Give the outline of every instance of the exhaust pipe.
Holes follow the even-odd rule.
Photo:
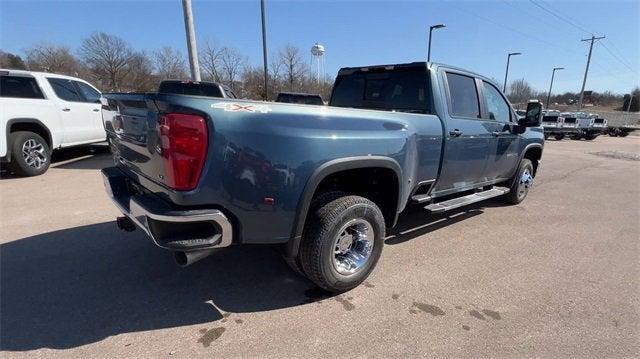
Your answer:
[[[122,216],[116,218],[117,227],[121,230],[128,232],[131,232],[136,230],[136,226],[128,217]]]
[[[186,252],[182,251],[174,252],[174,258],[177,264],[182,267],[186,267],[214,253],[217,249],[205,249],[203,250],[190,251]]]

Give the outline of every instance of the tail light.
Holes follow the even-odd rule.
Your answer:
[[[190,190],[196,187],[200,177],[205,160],[208,143],[208,133],[205,119],[201,116],[185,114],[172,113],[160,116],[160,131],[162,155],[164,164],[165,183],[172,188],[178,190]]]

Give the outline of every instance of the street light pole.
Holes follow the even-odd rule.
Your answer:
[[[265,6],[264,0],[261,0],[261,8],[262,30],[262,37],[263,53],[264,89],[264,100],[267,101],[268,99],[268,72],[267,53],[266,30]]]
[[[584,95],[584,91],[587,79],[588,72],[592,53],[593,45],[596,40],[604,39],[605,37],[606,36],[599,37],[595,37],[594,35],[589,39],[582,39],[583,42],[590,41],[590,47],[588,57],[587,65],[586,65],[584,77],[581,90],[580,95],[578,106],[578,111],[580,111],[582,107],[583,103]]]
[[[201,81],[200,71],[198,59],[198,53],[196,43],[192,9],[191,0],[182,0],[184,20],[185,24],[185,28],[187,43],[189,58],[190,67],[192,80],[197,81]]]
[[[430,26],[429,32],[428,47],[428,56],[427,60],[428,62],[430,61],[431,47],[432,33],[434,29],[437,29],[446,27],[446,25],[444,24],[435,24],[437,25]]]
[[[521,55],[520,51],[515,53],[509,53],[506,67],[505,78],[503,88],[503,93],[506,93],[506,87],[508,75],[510,61],[510,57],[512,56]]]
[[[564,70],[564,68],[560,67],[555,67],[557,68],[553,68],[551,82],[547,99],[546,104],[546,108],[548,111],[549,105],[551,92],[553,84],[555,72],[557,70]]]

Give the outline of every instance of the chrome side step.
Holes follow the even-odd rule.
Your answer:
[[[412,201],[418,203],[422,203],[427,202],[431,200],[431,196],[426,194],[423,194],[419,195],[415,195],[411,197]]]
[[[428,205],[424,207],[426,209],[430,211],[435,213],[439,213],[464,206],[474,203],[482,201],[487,199],[497,197],[509,193],[510,189],[505,187],[495,187],[492,189],[476,193],[461,197],[456,198],[441,202]]]

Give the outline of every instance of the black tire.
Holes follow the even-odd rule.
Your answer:
[[[11,170],[16,174],[22,176],[36,176],[45,173],[49,167],[51,160],[51,152],[48,144],[42,137],[35,133],[26,131],[18,131],[10,134],[9,141],[11,148]],[[31,149],[29,158],[22,153],[25,148]]]
[[[533,166],[532,162],[528,159],[523,159],[520,163],[518,170],[515,177],[510,180],[511,185],[510,192],[503,197],[506,202],[512,204],[518,204],[522,202],[526,197],[533,182]],[[527,170],[530,176],[531,176],[530,181],[531,180],[530,184],[523,183],[523,177]]]
[[[629,134],[629,132],[623,131],[622,130],[619,136],[622,137],[627,137]]]
[[[589,135],[585,135],[585,140],[586,140],[590,141],[595,139],[597,137],[596,135],[588,134]]]
[[[357,196],[344,196],[333,200],[321,207],[310,213],[306,223],[300,250],[300,262],[305,273],[310,280],[323,289],[336,293],[344,292],[354,288],[364,281],[373,270],[381,254],[385,236],[385,222],[381,211],[374,203],[365,198]],[[335,264],[344,255],[335,253],[338,248],[338,238],[351,230],[350,223],[357,223],[366,227],[370,226],[366,232],[372,237],[358,244],[351,243],[346,251],[356,250],[363,242],[372,245],[367,258],[351,273],[344,273],[345,268],[338,269],[339,265]]]
[[[579,140],[583,137],[580,135],[573,135],[569,137],[573,140]]]
[[[545,133],[544,135],[544,139],[546,140],[551,136],[549,134]]]
[[[565,135],[566,134],[556,134],[554,137],[555,139],[559,141],[560,140],[564,139]]]

